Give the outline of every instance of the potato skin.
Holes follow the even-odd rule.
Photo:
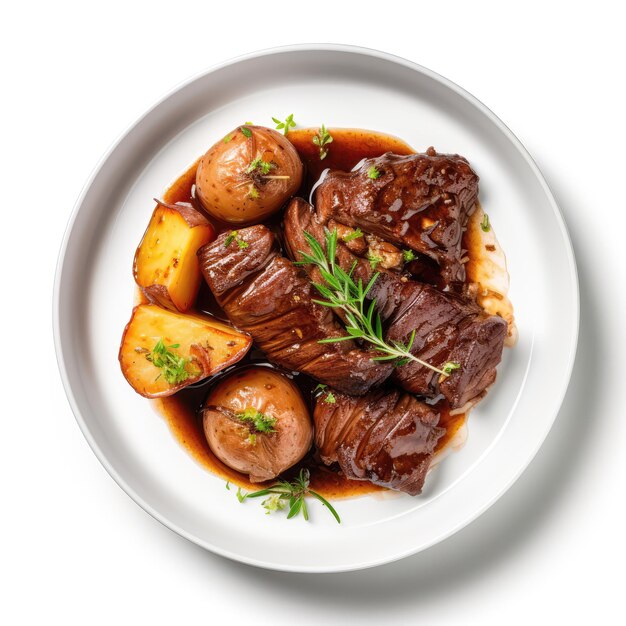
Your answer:
[[[203,423],[205,435],[212,451],[220,460],[233,469],[248,475],[251,482],[260,482],[273,479],[302,459],[311,447],[313,436],[313,427],[309,411],[296,385],[284,375],[268,367],[245,367],[221,380],[207,397],[203,414]],[[275,419],[274,432],[269,433],[255,432],[250,423],[237,419],[236,414],[252,407]]]
[[[201,275],[196,254],[198,249],[215,238],[215,230],[207,218],[189,204],[166,204],[156,199],[157,204],[145,233],[135,255],[133,267],[133,274],[136,282],[148,300],[174,311],[185,312],[191,308],[196,298],[201,282]]]
[[[205,210],[212,216],[224,222],[241,225],[261,222],[280,209],[283,204],[298,191],[302,181],[303,167],[297,152],[291,143],[281,134],[266,127],[246,125],[235,129],[209,149],[201,159],[196,173],[196,193]],[[273,165],[268,175],[290,177],[285,179],[265,179],[259,169],[251,173],[247,171],[256,158]]]

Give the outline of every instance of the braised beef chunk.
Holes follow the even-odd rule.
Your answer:
[[[386,379],[392,371],[392,366],[373,361],[371,352],[361,349],[351,340],[321,345],[318,340],[344,336],[345,332],[329,309],[311,301],[317,296],[307,277],[290,261],[276,253],[271,232],[263,225],[239,229],[237,237],[248,245],[240,247],[235,240],[226,247],[227,235],[223,233],[213,242],[200,249],[198,253],[203,274],[218,303],[235,326],[251,334],[255,343],[265,354],[270,361],[285,368],[305,373],[346,393],[363,394]]]
[[[248,277],[258,272],[270,262],[278,253],[274,236],[266,227],[259,225],[227,233],[223,233],[212,243],[211,253],[208,246],[198,252],[204,276],[216,298],[243,282]],[[210,256],[210,262],[205,264],[201,261]]]
[[[465,279],[461,245],[463,228],[476,203],[478,191],[478,177],[462,156],[437,154],[432,147],[426,153],[401,156],[387,153],[377,158],[365,160],[359,169],[351,172],[330,171],[315,193],[315,205],[321,219],[325,223],[332,218],[350,227],[358,227],[387,241],[431,257],[439,264],[444,284],[452,286],[462,284]]]
[[[465,301],[451,294],[441,292],[428,285],[408,281],[405,286],[401,303],[388,320],[386,340],[406,342],[412,331],[416,331],[415,340],[411,351],[416,357],[440,369],[448,362],[455,363],[461,366],[445,378],[414,361],[395,369],[393,379],[406,390],[418,394],[433,397],[442,392],[453,408],[458,408],[482,393],[496,378],[496,367],[500,361],[507,330],[507,323],[501,317],[487,315],[476,305]]]
[[[500,317],[487,315],[476,304],[452,293],[441,291],[429,285],[410,280],[395,272],[381,270],[368,295],[375,300],[377,309],[384,323],[386,340],[406,343],[414,329],[416,333],[411,353],[440,370],[447,361],[458,363],[461,367],[445,379],[431,369],[414,362],[395,368],[393,379],[409,392],[433,398],[442,392],[454,409],[479,395],[494,381],[496,374],[495,368],[500,361],[507,328],[506,322]],[[311,206],[302,199],[294,199],[286,211],[284,221],[285,246],[293,259],[300,260],[299,251],[310,252],[303,232],[309,232],[325,248],[324,227]],[[353,276],[367,284],[375,272],[369,262],[351,253],[344,244],[337,245],[337,262],[346,271],[353,269]],[[310,266],[304,266],[314,280],[321,280],[316,270]]]
[[[327,394],[323,392],[318,399],[314,410],[315,442],[324,463],[328,464],[337,463],[348,478],[359,480],[368,480],[376,484],[413,495],[420,493],[438,441],[446,430],[438,427],[440,415],[436,408],[418,400],[410,394],[395,390],[375,390],[360,398],[333,392],[335,403],[326,403]]]

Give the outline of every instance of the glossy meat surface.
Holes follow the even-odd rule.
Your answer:
[[[465,279],[461,247],[463,230],[469,214],[474,208],[478,193],[478,177],[463,157],[456,155],[437,154],[432,147],[426,153],[400,156],[389,153],[366,161],[354,172],[330,171],[315,193],[315,205],[321,220],[325,223],[332,218],[351,227],[358,227],[387,241],[431,257],[439,264],[444,284],[452,286],[462,284]]]
[[[375,301],[383,322],[386,340],[406,342],[412,331],[417,332],[411,353],[439,369],[448,361],[459,363],[462,367],[443,380],[436,372],[413,361],[394,370],[393,379],[404,388],[416,394],[433,398],[442,392],[453,408],[461,406],[484,391],[494,381],[496,374],[495,366],[500,362],[507,326],[502,318],[487,315],[474,303],[448,292],[443,292],[429,285],[410,280],[395,272],[381,270],[369,294]],[[300,260],[299,251],[310,252],[303,234],[306,230],[324,246],[324,227],[311,206],[301,199],[293,199],[286,212],[284,222],[285,245],[293,259]],[[337,261],[346,272],[354,265],[353,275],[367,284],[374,273],[368,261],[355,255],[341,242],[337,248]],[[320,279],[310,266],[305,266],[315,280]]]
[[[410,394],[394,389],[373,391],[362,397],[354,397],[339,393],[334,393],[335,403],[326,402],[327,394],[323,393],[317,400],[314,411],[315,443],[325,464],[337,463],[348,478],[359,480],[368,480],[376,484],[413,495],[420,494],[438,441],[446,431],[438,426],[440,415],[436,408],[418,400]]]
[[[311,301],[317,296],[307,277],[289,260],[279,255],[274,246],[273,234],[264,226],[259,225],[238,230],[238,236],[247,246],[231,245],[225,246],[226,234],[222,234],[213,242],[203,247],[198,253],[202,272],[217,301],[235,326],[249,333],[270,361],[287,369],[306,373],[319,381],[351,394],[363,394],[386,379],[391,374],[392,366],[371,360],[371,353],[358,347],[352,340],[320,345],[319,340],[345,336],[344,331],[330,310]]]

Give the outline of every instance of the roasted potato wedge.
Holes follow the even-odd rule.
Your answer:
[[[133,272],[136,283],[141,288],[147,299],[171,310],[185,312],[193,305],[201,282],[201,275],[196,253],[199,248],[213,240],[215,236],[215,229],[204,216],[190,205],[184,204],[166,204],[158,201],[147,229],[135,255]]]
[[[142,304],[134,308],[131,318],[124,331],[119,353],[119,359],[122,371],[129,384],[142,396],[153,398],[171,395],[180,389],[216,373],[240,360],[250,348],[252,341],[249,335],[240,332],[225,324],[205,316],[176,313],[152,304]]]

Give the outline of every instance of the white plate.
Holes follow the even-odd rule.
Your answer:
[[[61,248],[54,295],[54,329],[59,365],[69,401],[87,441],[113,478],[144,509],[177,533],[216,553],[257,566],[292,571],[338,571],[368,567],[404,557],[441,541],[473,520],[509,488],[536,453],[553,423],[566,389],[574,359],[578,326],[578,291],[574,257],[562,216],[541,174],[521,144],[495,116],[472,96],[447,80],[413,63],[380,52],[336,45],[288,47],[256,53],[220,65],[175,89],[130,128],[103,159],[78,200]],[[257,502],[239,503],[223,481],[200,467],[181,447],[147,401],[134,393],[120,373],[117,355],[122,330],[129,317],[133,298],[132,257],[153,209],[153,200],[189,165],[228,130],[249,119],[264,125],[293,111],[300,126],[321,125],[369,128],[398,135],[421,151],[433,144],[441,152],[456,152],[466,156],[481,177],[481,200],[508,258],[520,338],[514,350],[506,350],[495,387],[470,417],[468,443],[431,472],[423,496],[413,498],[399,494],[363,497],[336,503],[344,522],[338,526],[327,512],[311,503],[312,521],[289,520],[283,515],[266,516]]]

